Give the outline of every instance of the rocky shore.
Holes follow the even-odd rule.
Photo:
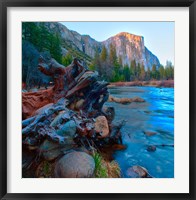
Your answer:
[[[22,125],[22,174],[23,178],[113,178],[120,178],[122,175],[121,170],[117,162],[113,158],[114,151],[127,149],[122,143],[121,128],[125,123],[125,121],[114,122],[115,112],[114,107],[108,107],[103,104],[108,101],[123,104],[129,104],[133,102],[140,103],[146,102],[140,97],[128,98],[118,98],[110,95],[108,91],[108,82],[99,81],[98,72],[89,71],[86,65],[75,58],[71,65],[67,67],[62,66],[53,59],[47,60],[40,58],[38,66],[40,71],[54,79],[54,86],[47,89],[41,89],[28,92],[23,89],[22,98],[22,114],[23,118]],[[143,167],[135,165],[128,168],[126,173],[126,177],[135,178],[149,178],[151,177],[147,170]],[[149,147],[147,151],[156,151],[155,147]]]
[[[123,149],[121,134],[120,130],[124,123],[123,121],[117,123],[113,123],[115,112],[114,108],[103,106],[108,99],[109,95],[107,88],[108,83],[98,81],[98,76],[97,72],[89,71],[87,67],[75,58],[71,65],[67,67],[62,66],[53,59],[47,60],[41,57],[38,66],[41,72],[54,78],[54,87],[44,90],[38,90],[34,92],[22,92],[22,114],[23,118],[22,125],[22,143],[23,157],[22,155],[23,176],[28,178],[33,177],[46,178],[50,177],[63,178],[116,177],[121,177],[120,169],[117,163],[113,160],[112,155],[115,150]],[[105,149],[111,149],[107,153]]]

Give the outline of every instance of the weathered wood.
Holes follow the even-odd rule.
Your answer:
[[[54,81],[54,86],[44,90],[39,90],[36,92],[22,92],[22,113],[23,117],[22,126],[22,136],[23,152],[27,151],[34,156],[29,161],[24,158],[23,166],[28,172],[32,165],[36,169],[38,165],[36,159],[38,158],[40,163],[44,159],[48,159],[44,156],[46,152],[53,157],[49,159],[57,159],[59,155],[61,156],[66,153],[65,146],[66,149],[71,148],[70,150],[83,148],[92,153],[96,149],[100,149],[105,146],[111,146],[114,144],[122,143],[120,128],[122,127],[122,123],[114,125],[111,125],[114,116],[108,116],[115,112],[105,112],[102,108],[104,103],[108,100],[109,94],[107,87],[108,83],[98,81],[98,73],[95,71],[89,71],[85,64],[76,59],[67,67],[62,66],[53,59],[47,61],[42,58],[40,58],[38,66],[39,70],[46,75],[52,77]],[[97,118],[102,116],[105,120],[104,123],[107,124],[107,135],[103,136],[103,129],[96,129],[103,124],[97,125]],[[53,148],[48,150],[46,145],[47,152],[40,151],[42,145],[46,141],[54,145],[55,149]],[[57,156],[54,151],[61,152]]]
[[[29,118],[29,117],[33,116],[35,111],[44,106],[51,103],[56,103],[60,98],[65,97],[71,100],[76,97],[81,90],[85,93],[85,97],[87,96],[85,101],[84,106],[85,111],[88,111],[92,109],[97,109],[96,106],[100,110],[106,100],[107,102],[108,96],[107,87],[107,83],[97,82],[98,76],[98,72],[89,71],[86,66],[82,66],[81,62],[77,59],[74,59],[70,65],[66,67],[62,66],[53,59],[47,62],[42,58],[40,58],[38,66],[39,70],[46,75],[51,76],[54,80],[54,87],[50,88],[46,90],[40,90],[37,92],[22,92],[22,105],[23,119]],[[99,102],[100,98],[102,100]]]

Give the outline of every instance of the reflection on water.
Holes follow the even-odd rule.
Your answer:
[[[112,102],[107,102],[106,105],[115,107],[116,114],[115,121],[118,121],[123,119],[127,121],[125,126],[122,128],[123,142],[127,147],[127,149],[123,151],[117,151],[114,156],[121,168],[123,176],[126,177],[125,173],[128,167],[135,165],[139,165],[145,167],[153,177],[160,178],[170,178],[174,177],[174,147],[170,146],[159,146],[163,144],[166,145],[174,145],[174,89],[172,88],[139,87],[117,87],[109,89],[112,96],[119,97],[126,97],[131,98],[137,96],[142,98],[147,101],[143,103],[133,103],[126,105],[119,104]],[[148,152],[146,149],[148,145],[158,145],[155,152]],[[151,136],[146,136],[143,131],[152,131],[158,134]]]

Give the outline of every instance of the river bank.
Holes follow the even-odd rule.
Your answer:
[[[115,113],[114,108],[103,106],[108,99],[109,95],[107,87],[108,83],[98,81],[98,73],[95,71],[90,71],[85,68],[79,60],[75,59],[69,67],[62,66],[53,59],[47,62],[40,56],[38,67],[41,72],[47,75],[54,77],[54,86],[49,88],[40,89],[30,92],[22,90],[22,169],[24,178],[30,178],[37,177],[46,178],[50,177],[59,178],[101,178],[120,177],[120,169],[117,163],[113,160],[109,159],[114,152],[113,146],[121,144],[121,133],[120,129],[124,124],[123,120],[119,123],[113,123]],[[103,148],[109,147],[113,150],[107,152],[103,154]]]
[[[139,81],[123,82],[110,82],[109,86],[107,87],[116,87],[131,86],[149,86],[160,87],[164,87],[173,88],[174,86],[174,80],[159,80],[161,81],[156,80],[152,80],[150,81]]]
[[[109,89],[110,95],[118,99],[127,98],[132,98],[136,97],[144,99],[144,102],[134,102],[127,104],[120,104],[114,101],[106,102],[106,106],[114,107],[115,113],[114,124],[120,120],[127,120],[121,130],[122,134],[122,142],[127,148],[123,150],[114,152],[113,157],[119,164],[122,172],[122,177],[133,177],[131,167],[138,166],[144,167],[153,178],[174,178],[174,103],[174,88],[162,88],[146,86],[137,87],[112,87]]]
[[[22,91],[22,148],[23,152],[22,169],[24,178],[34,178],[32,177],[47,178],[51,177],[60,178],[118,178],[122,177],[137,178],[162,177],[173,177],[173,151],[174,147],[173,143],[174,109],[174,93],[173,88],[150,87],[150,85],[156,83],[149,82],[148,87],[144,86],[126,87],[130,85],[120,83],[120,87],[113,86],[108,89],[108,83],[103,81],[99,81],[97,72],[86,70],[76,58],[70,66],[65,68],[52,59],[48,65],[41,57],[38,67],[42,73],[48,74],[60,72],[61,76],[55,74],[54,82],[54,86],[46,89],[37,89],[31,92]],[[75,67],[77,73],[72,76]],[[162,85],[157,81],[156,85]],[[165,166],[167,170],[165,173]]]

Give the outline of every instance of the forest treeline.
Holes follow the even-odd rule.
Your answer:
[[[170,61],[167,61],[166,66],[161,65],[158,67],[155,65],[153,65],[151,70],[148,66],[146,71],[145,66],[141,64],[136,62],[136,60],[132,60],[128,66],[128,64],[124,65],[123,65],[121,57],[117,57],[116,49],[114,45],[111,44],[109,50],[109,54],[107,51],[106,47],[103,47],[101,53],[96,53],[92,63],[89,67],[93,70],[97,70],[102,77],[108,81],[112,82],[123,81],[134,81],[138,80],[142,81],[155,80],[163,80],[174,79],[174,67]]]
[[[73,59],[73,55],[69,50],[65,56],[62,55],[61,45],[62,43],[60,36],[56,33],[53,33],[47,29],[43,22],[23,22],[22,25],[22,80],[26,85],[27,89],[31,87],[50,83],[50,78],[40,73],[38,69],[37,70],[38,59],[40,55],[46,58],[52,57],[65,66],[69,65]],[[103,46],[102,52],[96,51],[94,58],[93,57],[89,68],[92,70],[97,70],[99,73],[102,79],[112,82],[123,81],[148,80],[157,80],[174,79],[174,68],[171,62],[168,61],[165,67],[161,65],[158,69],[155,65],[151,68],[153,69],[148,68],[145,70],[144,66],[136,62],[136,60],[132,60],[129,65],[122,65],[122,57],[117,57],[115,46],[111,44],[108,53],[106,47]]]

